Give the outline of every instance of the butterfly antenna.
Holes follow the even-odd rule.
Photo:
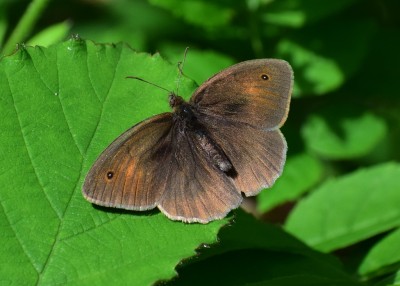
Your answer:
[[[165,91],[166,91],[171,94],[172,92],[169,90],[154,83],[150,82],[138,77],[134,76],[128,76],[125,78],[134,79],[135,79],[146,83],[152,85],[161,89]]]
[[[179,96],[179,91],[178,93],[181,78],[183,74],[183,68],[186,58],[189,47],[186,47],[184,53],[183,60],[179,62],[178,63],[178,68],[179,72],[177,82],[177,86],[176,91],[177,89],[177,93]]]

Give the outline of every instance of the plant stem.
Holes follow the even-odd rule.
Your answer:
[[[11,53],[14,49],[16,44],[22,42],[26,39],[36,23],[38,19],[47,5],[50,0],[32,0],[28,7],[15,28],[12,32],[10,36],[7,40],[4,46],[2,53],[6,55]]]

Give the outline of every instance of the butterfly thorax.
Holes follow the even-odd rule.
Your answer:
[[[199,122],[197,112],[194,106],[189,103],[185,102],[183,98],[172,93],[169,98],[170,105],[173,109],[174,119],[174,124],[185,139],[188,135],[195,141],[193,147],[199,146],[206,158],[208,158],[209,162],[219,169],[221,171],[228,174],[230,176],[234,177],[236,173],[229,159],[223,150],[215,141],[203,125]]]
[[[195,124],[196,124],[196,117],[193,110],[194,107],[192,106],[188,103],[181,97],[173,93],[172,92],[169,96],[169,103],[171,107],[173,110],[175,120],[177,120],[181,122],[182,123],[186,123],[183,125],[189,126]]]

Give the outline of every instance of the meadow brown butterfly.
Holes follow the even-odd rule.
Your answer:
[[[238,63],[216,74],[199,87],[188,102],[172,92],[169,96],[169,103],[173,111],[157,115],[141,122],[129,129],[108,146],[96,161],[88,173],[83,186],[83,195],[88,201],[101,206],[143,211],[158,207],[169,219],[190,222],[208,223],[213,220],[223,218],[231,210],[238,207],[242,200],[242,192],[246,196],[254,196],[264,188],[270,187],[281,174],[286,157],[287,144],[279,129],[287,118],[293,83],[293,71],[286,61],[274,59],[258,59]]]

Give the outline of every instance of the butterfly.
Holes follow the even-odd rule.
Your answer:
[[[293,72],[291,67],[286,61],[275,59],[257,59],[241,62],[223,70],[210,78],[197,89],[188,102],[173,92],[169,94],[169,102],[172,112],[163,113],[149,118],[135,125],[121,135],[105,149],[95,162],[86,177],[83,187],[83,195],[88,201],[102,206],[141,211],[157,208],[169,218],[190,223],[194,222],[205,223],[222,218],[241,204],[244,196],[254,196],[265,188],[271,187],[282,172],[286,158],[287,144],[279,128],[283,125],[287,118],[293,84]]]

